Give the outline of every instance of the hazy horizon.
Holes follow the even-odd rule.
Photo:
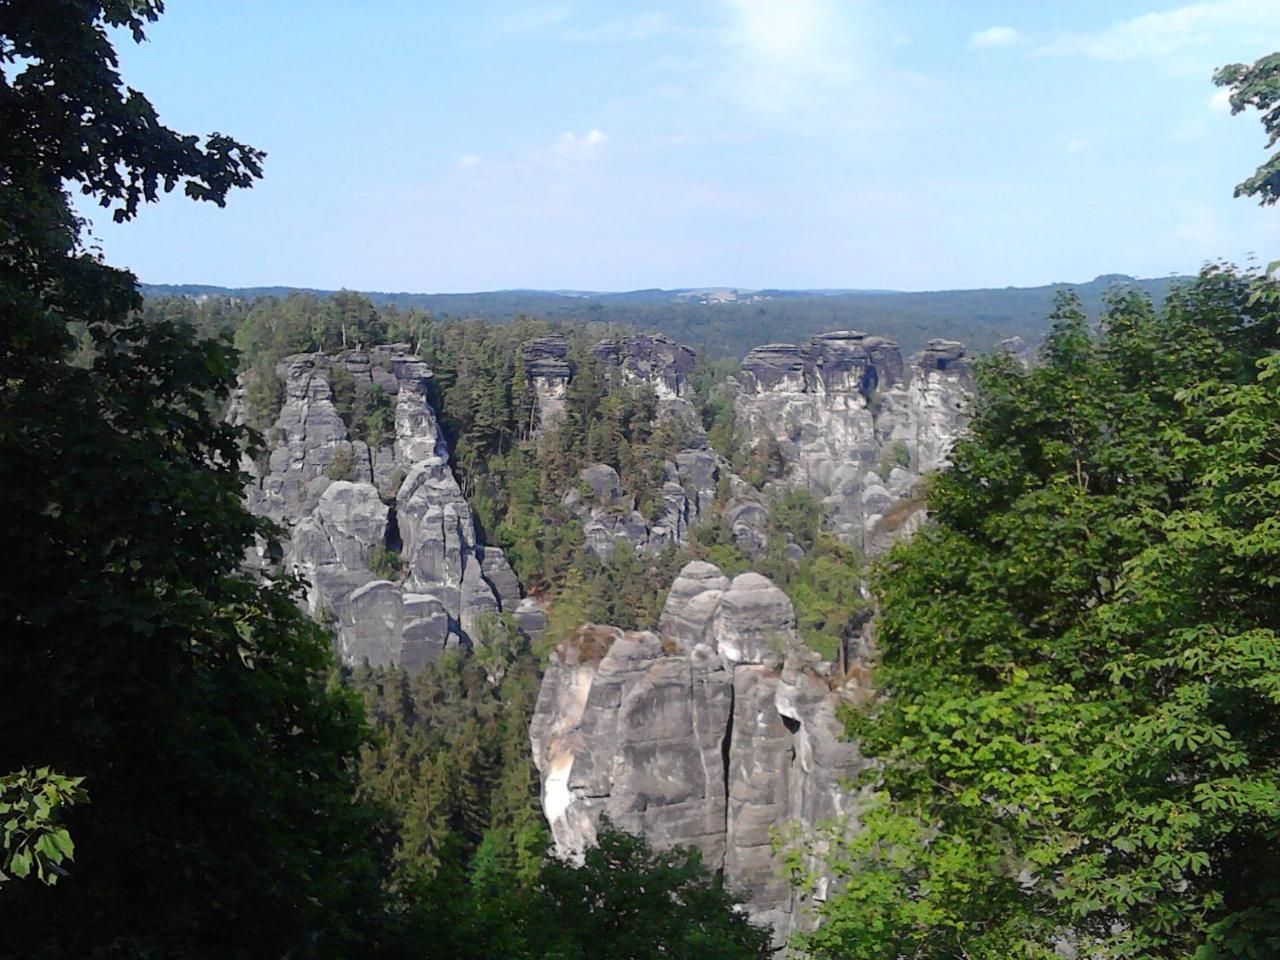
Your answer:
[[[365,294],[437,297],[522,293],[571,297],[620,296],[650,292],[676,293],[727,291],[746,293],[773,291],[819,295],[886,294],[925,294],[963,292],[978,290],[1031,289],[1052,286],[1083,286],[1112,276],[1141,281],[1190,278],[1190,274],[1171,273],[1159,276],[1126,275],[1113,272],[1100,274],[1086,279],[1059,279],[1037,284],[1005,284],[983,287],[907,288],[867,287],[780,287],[738,284],[695,284],[672,287],[638,287],[626,289],[595,289],[556,287],[512,287],[485,289],[434,290],[414,289],[380,289],[346,286],[309,286],[280,283],[267,283],[242,285],[194,280],[154,282],[140,276],[139,281],[144,288],[203,288],[238,291],[253,291],[281,289],[330,293],[346,290]]]

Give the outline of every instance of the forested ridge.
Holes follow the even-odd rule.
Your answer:
[[[701,345],[711,359],[740,358],[752,347],[768,342],[798,342],[832,329],[867,329],[898,341],[909,355],[936,337],[959,340],[984,353],[1011,336],[1035,343],[1047,332],[1046,319],[1059,292],[1074,292],[1091,318],[1100,315],[1108,290],[1123,283],[1150,296],[1158,304],[1173,285],[1189,278],[1140,279],[1110,274],[1087,282],[1051,284],[1039,287],[912,292],[896,291],[843,291],[821,292],[777,290],[744,291],[739,301],[708,303],[698,291],[641,291],[606,294],[565,294],[543,291],[511,291],[459,294],[363,293],[374,306],[431,312],[434,316],[505,323],[526,314],[573,324],[605,323],[664,333],[679,341]],[[146,298],[184,297],[251,303],[256,300],[302,294],[325,298],[343,293],[278,287],[238,289],[203,285],[145,284],[141,287]]]
[[[1280,610],[1280,285],[1264,271],[1215,266],[1179,285],[1036,292],[1021,311],[1053,304],[1015,331],[979,311],[948,326],[922,301],[878,329],[904,342],[963,331],[981,348],[1010,333],[1045,334],[1035,362],[996,350],[978,364],[969,433],[921,492],[930,522],[873,562],[832,536],[812,494],[787,487],[777,443],[743,443],[723,380],[750,339],[733,319],[758,308],[749,335],[795,339],[859,317],[850,302],[833,325],[828,297],[716,305],[626,304],[523,311],[501,303],[430,312],[411,300],[295,291],[257,298],[141,295],[137,279],[88,248],[68,191],[76,188],[124,220],[172,189],[220,206],[263,174],[264,153],[221,134],[190,138],[170,130],[118,74],[112,38],[143,39],[163,3],[9,0],[0,14],[0,497],[15,562],[0,584],[0,837],[0,958],[770,957],[770,933],[751,923],[726,885],[689,850],[660,851],[607,825],[579,863],[552,856],[528,739],[542,669],[553,646],[596,638],[584,624],[653,628],[675,573],[694,558],[765,574],[790,594],[803,641],[828,660],[854,634],[866,641],[869,695],[847,705],[843,722],[868,758],[855,818],[819,825],[772,824],[794,885],[822,887],[815,927],[791,944],[800,956],[878,958],[1268,958],[1280,948]],[[280,567],[248,568],[250,553],[271,557],[284,531],[245,508],[242,463],[266,456],[284,396],[279,362],[301,352],[340,357],[390,343],[431,367],[430,398],[483,544],[502,547],[522,585],[549,613],[536,643],[503,615],[481,620],[474,652],[448,649],[418,672],[338,664],[329,627],[302,613],[303,582]],[[763,544],[748,555],[721,515],[659,551],[588,552],[575,504],[592,496],[583,468],[611,466],[624,507],[652,520],[661,511],[665,464],[692,442],[708,445],[769,508]],[[692,419],[664,413],[653,385],[625,378],[592,349],[634,323],[705,344],[692,369]],[[332,402],[350,435],[376,448],[396,427],[386,390],[333,373]],[[561,336],[572,371],[558,422],[539,425],[522,345]],[[1261,108],[1268,132],[1280,131],[1280,54],[1219,72],[1234,109]],[[1278,196],[1275,157],[1237,189],[1268,204]],[[369,562],[394,581],[401,558],[386,550]]]

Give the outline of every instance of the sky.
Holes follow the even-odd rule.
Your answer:
[[[1280,210],[1232,197],[1233,187],[1267,157],[1257,113],[1234,115],[1211,79],[1215,67],[1280,50],[1280,3],[1275,0],[992,2],[941,0],[684,0],[678,3],[365,0],[172,0],[143,46],[118,37],[124,81],[146,93],[168,125],[187,133],[224,132],[267,151],[264,180],[220,209],[172,194],[121,227],[93,212],[94,233],[109,262],[133,269],[144,282],[303,286],[388,291],[449,292],[521,288],[597,290],[686,287],[944,289],[1078,281],[1113,272],[1150,276],[1193,272],[1210,259],[1280,258]]]

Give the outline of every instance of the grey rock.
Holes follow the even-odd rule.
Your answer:
[[[606,464],[598,463],[584,468],[578,474],[580,480],[588,486],[597,502],[612,503],[621,498],[622,492],[619,475],[613,467]]]
[[[627,378],[651,384],[660,398],[687,398],[692,396],[691,376],[694,368],[696,355],[692,349],[661,334],[635,336],[603,341],[593,349],[593,354],[599,359],[620,369]]]
[[[805,345],[773,344],[753,349],[743,361],[735,403],[740,440],[750,446],[767,441],[775,442],[789,468],[782,485],[812,491],[825,507],[829,528],[844,541],[872,552],[892,540],[881,521],[901,502],[910,498],[922,474],[945,467],[954,440],[964,432],[970,383],[969,359],[961,343],[935,339],[907,366],[894,342],[855,331],[839,331],[818,336]],[[740,544],[755,555],[759,550],[750,530],[742,529]],[[877,470],[890,469],[889,480],[881,482]]]
[[[521,631],[536,644],[540,641],[547,624],[547,616],[540,604],[533,598],[527,597],[519,601],[514,610],[514,616]]]
[[[563,337],[539,337],[522,345],[522,357],[527,377],[534,390],[535,402],[535,433],[550,428],[563,417],[568,385],[572,375],[572,367],[567,358],[567,345]]]
[[[749,498],[735,498],[726,507],[725,516],[728,521],[735,544],[751,558],[755,558],[763,554],[768,544],[768,514],[766,508],[756,495]]]
[[[460,585],[459,622],[463,632],[475,643],[481,640],[477,632],[478,621],[482,617],[492,618],[499,613],[499,604],[493,590],[483,576],[480,562],[473,560],[464,565],[462,581]]]
[[[724,661],[735,664],[779,664],[795,635],[794,607],[786,594],[766,577],[754,572],[746,572],[734,578],[728,591],[723,594],[716,612],[713,626],[718,652]]]
[[[351,592],[342,615],[340,637],[340,651],[345,662],[356,664],[367,661],[371,666],[382,667],[398,663],[402,641],[403,619],[402,594],[395,584],[385,580],[373,580]]]
[[[731,582],[716,565],[702,561],[694,561],[685,565],[672,583],[662,613],[659,625],[660,637],[675,643],[686,654],[700,643],[715,648],[715,639],[712,631],[713,619],[725,592],[729,590]]]
[[[321,496],[312,516],[332,546],[338,562],[351,569],[358,569],[367,566],[370,547],[383,544],[387,528],[388,508],[380,499],[376,488],[371,483],[361,482],[337,481],[328,485]]]
[[[496,547],[486,546],[481,549],[481,570],[486,581],[497,598],[501,610],[505,612],[515,610],[520,601],[520,589],[518,579],[510,566],[502,549]]]
[[[1016,336],[999,341],[996,347],[996,352],[1012,357],[1017,363],[1025,369],[1029,369],[1034,361],[1034,352],[1021,337]]]
[[[478,615],[500,609],[494,584],[511,607],[519,603],[518,586],[500,551],[494,551],[485,569],[471,511],[448,465],[448,448],[428,399],[431,368],[401,345],[327,355],[305,354],[288,357],[277,367],[285,385],[285,401],[275,424],[267,433],[271,448],[267,467],[245,491],[249,508],[280,523],[287,534],[283,563],[308,581],[307,606],[313,615],[333,620],[339,653],[347,663],[400,664],[412,671],[450,644],[465,644]],[[333,368],[340,367],[359,384],[378,385],[395,398],[393,435],[376,450],[350,438],[334,404],[331,383]],[[405,570],[403,581],[376,578],[368,567],[373,547],[399,547]],[[347,464],[340,478],[334,465]]]
[[[443,603],[432,595],[406,593],[402,599],[402,644],[398,661],[402,668],[411,673],[416,672],[445,649],[450,635],[450,617]]]
[[[572,368],[567,359],[567,344],[563,337],[555,336],[539,337],[522,344],[522,357],[526,371],[526,375],[532,378],[541,377],[551,377],[567,379],[571,376]]]
[[[752,573],[729,580],[714,564],[688,563],[672,584],[657,634],[587,626],[551,655],[529,732],[542,782],[542,803],[559,855],[576,859],[594,841],[601,816],[607,814],[616,827],[638,833],[660,848],[681,845],[697,847],[711,871],[723,870],[728,886],[745,894],[753,918],[773,924],[777,945],[808,922],[803,897],[789,887],[770,842],[771,828],[795,821],[810,825],[841,816],[856,826],[857,798],[848,796],[839,785],[863,765],[855,744],[844,742],[836,711],[841,696],[798,644],[790,602],[769,580]]]

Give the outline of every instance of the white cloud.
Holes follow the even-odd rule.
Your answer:
[[[459,157],[454,164],[455,169],[461,170],[470,169],[481,165],[483,161],[479,155],[472,153],[466,153]]]
[[[599,147],[608,142],[610,138],[601,130],[594,128],[584,134],[578,134],[572,131],[565,131],[550,149],[551,154],[563,157],[581,157],[589,154]]]
[[[1007,48],[1020,45],[1026,42],[1026,36],[1016,28],[1008,26],[994,26],[974,33],[969,40],[969,47],[976,49]]]
[[[1216,112],[1230,114],[1231,110],[1230,97],[1231,91],[1225,88],[1217,91],[1210,97],[1208,102],[1210,110]]]
[[[1081,153],[1089,149],[1092,145],[1092,141],[1084,137],[1073,137],[1066,142],[1066,152],[1073,155]]]
[[[826,0],[721,0],[727,19],[723,41],[728,61],[728,80],[737,96],[765,113],[782,114],[850,93],[850,87],[866,68],[866,58],[857,48],[858,37],[845,18],[861,4],[846,4],[838,9]]]
[[[1084,56],[1095,60],[1116,62],[1148,58],[1167,59],[1225,42],[1236,43],[1253,48],[1259,36],[1280,31],[1280,4],[1273,0],[1205,0],[1164,11],[1149,13],[1115,23],[1099,31],[1061,34],[1037,50],[1039,55]]]

